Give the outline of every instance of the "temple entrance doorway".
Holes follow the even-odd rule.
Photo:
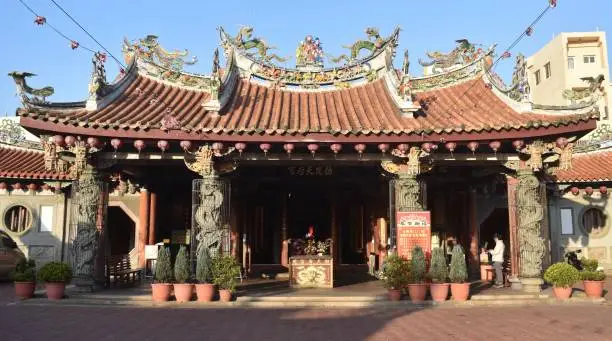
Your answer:
[[[109,239],[110,249],[110,255],[122,255],[130,253],[135,246],[136,230],[136,224],[125,212],[120,206],[109,206],[107,213],[107,235]]]

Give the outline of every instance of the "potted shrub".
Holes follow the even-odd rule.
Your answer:
[[[557,299],[568,299],[571,295],[573,286],[580,278],[580,272],[573,266],[564,262],[560,262],[552,265],[544,272],[544,280],[552,285],[553,285],[553,293]]]
[[[36,276],[35,261],[31,259],[27,261],[25,258],[21,258],[13,271],[11,272],[10,277],[13,279],[15,287],[15,293],[18,298],[23,299],[33,298],[36,284]]]
[[[44,282],[45,282],[45,287],[48,299],[54,300],[58,300],[64,297],[65,291],[65,285],[71,281],[72,277],[72,270],[68,264],[61,262],[49,262],[40,269],[38,273],[38,278]]]
[[[388,296],[391,301],[399,301],[401,298],[401,291],[408,283],[408,276],[410,272],[410,262],[399,256],[394,254],[386,258],[382,273],[382,277],[384,285],[388,290]]]
[[[430,269],[428,274],[432,281],[430,285],[430,292],[433,300],[437,302],[445,301],[448,295],[449,287],[449,283],[447,282],[448,274],[448,268],[446,264],[446,258],[443,249],[439,248],[435,248],[432,252],[432,256]]]
[[[170,247],[161,247],[158,253],[156,268],[155,270],[154,283],[151,284],[152,288],[152,297],[153,301],[160,302],[168,301],[169,300],[172,287],[173,273],[171,263]]]
[[[234,291],[237,283],[237,279],[240,275],[240,266],[235,259],[235,258],[230,255],[219,255],[214,260],[212,270],[214,284],[218,285],[220,301],[227,302],[231,300],[233,291]]]
[[[208,302],[212,301],[215,293],[215,289],[213,283],[211,264],[211,259],[209,251],[207,247],[201,247],[197,254],[196,275],[197,284],[195,285],[196,289],[197,296],[197,300],[201,302]]]
[[[408,284],[408,289],[411,300],[414,303],[421,303],[425,300],[427,292],[427,285],[425,281],[426,269],[426,262],[424,253],[421,247],[415,246],[411,254],[410,279],[410,284]]]
[[[175,297],[178,302],[186,302],[190,301],[193,295],[193,284],[187,282],[190,280],[191,274],[189,263],[189,259],[187,253],[186,247],[183,244],[180,248],[175,260],[174,273],[175,282],[174,285],[174,291]]]
[[[587,296],[593,298],[601,298],[603,294],[604,285],[606,276],[603,271],[597,271],[599,265],[597,260],[581,259],[583,270],[580,274],[583,281],[584,289]]]
[[[468,274],[464,251],[460,245],[455,245],[452,250],[449,277],[451,284],[451,291],[453,300],[460,301],[468,300],[470,284],[468,281]]]

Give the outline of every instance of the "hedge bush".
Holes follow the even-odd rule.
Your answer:
[[[197,257],[196,272],[196,278],[199,283],[212,283],[213,280],[212,275],[211,263],[212,259],[211,259],[209,251],[207,247],[201,247],[198,251]]]
[[[423,250],[420,246],[415,246],[411,254],[411,266],[410,279],[412,283],[422,283],[425,281],[426,269],[426,263],[425,256]]]
[[[468,278],[467,266],[463,249],[460,245],[454,245],[451,256],[451,260],[449,278],[452,283],[465,283]]]
[[[175,260],[174,273],[174,277],[177,283],[186,283],[190,279],[191,275],[190,267],[189,263],[189,259],[186,247],[183,244],[180,248]]]
[[[55,283],[67,283],[71,281],[72,277],[72,269],[68,264],[60,262],[49,262],[40,269],[38,273],[38,278],[44,282]]]
[[[410,263],[405,259],[395,254],[386,257],[382,272],[384,285],[388,289],[400,289],[404,287],[408,284],[409,279],[410,267]]]
[[[429,271],[429,277],[431,278],[433,283],[446,283],[449,274],[448,267],[446,263],[446,258],[444,254],[444,250],[440,248],[436,248],[432,250],[432,256],[431,263]]]
[[[22,258],[18,263],[15,268],[15,269],[11,271],[10,276],[11,279],[16,282],[36,282],[36,268],[35,261],[31,259],[29,260]]]
[[[158,254],[155,272],[155,281],[158,283],[172,283],[173,279],[173,272],[171,262],[171,258],[170,251],[169,247],[161,247]]]
[[[571,287],[580,279],[580,272],[573,266],[564,262],[559,262],[552,265],[545,271],[544,276],[544,280],[549,283],[556,287],[562,287],[566,288]]]

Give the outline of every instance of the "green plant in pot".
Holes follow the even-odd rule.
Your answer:
[[[389,299],[393,301],[399,301],[401,298],[401,291],[408,283],[410,268],[410,263],[405,259],[395,254],[393,254],[385,259],[382,273],[382,277],[384,285],[388,290]]]
[[[463,249],[460,245],[455,245],[452,250],[449,277],[451,284],[451,292],[453,300],[463,301],[468,300],[470,284],[468,281],[468,277],[467,266],[465,256]]]
[[[68,264],[61,262],[49,262],[40,269],[38,273],[38,278],[44,282],[48,299],[58,300],[64,297],[66,284],[72,280],[72,269]]]
[[[212,267],[213,283],[219,287],[219,292],[220,300],[226,302],[231,300],[233,291],[234,291],[237,284],[237,280],[240,276],[240,266],[232,255],[221,255],[221,254],[214,258]]]
[[[201,302],[209,302],[213,299],[215,292],[215,288],[213,284],[212,271],[212,261],[208,247],[200,247],[197,253],[196,276],[197,283],[195,286],[196,288],[197,300]]]
[[[180,248],[175,260],[174,273],[175,282],[174,285],[174,291],[175,297],[178,302],[186,302],[190,301],[193,295],[193,284],[188,282],[191,278],[191,273],[188,253],[186,248],[183,244]]]
[[[422,248],[419,246],[415,246],[411,253],[411,260],[410,284],[408,284],[408,289],[411,300],[414,303],[423,303],[427,294],[427,283],[425,282],[426,276],[426,262],[425,255]]]
[[[571,295],[573,286],[580,278],[580,272],[573,266],[564,262],[559,262],[548,267],[544,274],[544,280],[552,285],[553,285],[553,292],[558,299],[568,299]]]
[[[151,284],[152,288],[152,300],[158,302],[164,302],[169,300],[172,288],[173,274],[170,251],[169,247],[161,247],[158,252],[154,279],[154,283]]]
[[[16,296],[21,299],[27,299],[33,297],[35,289],[36,283],[36,268],[35,261],[31,259],[27,261],[25,258],[21,258],[14,270],[11,271],[10,276],[14,282]]]
[[[589,259],[583,258],[581,260],[581,264],[584,270],[580,272],[580,276],[583,281],[584,290],[588,297],[595,298],[601,298],[603,294],[604,287],[606,275],[603,271],[598,271],[599,264],[597,260],[593,259]]]
[[[432,250],[432,256],[431,263],[428,275],[431,279],[432,283],[430,286],[430,292],[433,300],[437,302],[445,301],[448,295],[449,289],[449,284],[447,281],[449,273],[445,255],[444,254],[444,250],[440,248],[436,248]]]

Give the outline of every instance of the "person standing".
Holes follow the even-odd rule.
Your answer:
[[[495,272],[495,288],[503,288],[503,277],[502,270],[504,258],[505,245],[501,239],[499,234],[495,233],[493,237],[495,242],[495,246],[493,250],[488,250],[492,257],[492,261]]]

